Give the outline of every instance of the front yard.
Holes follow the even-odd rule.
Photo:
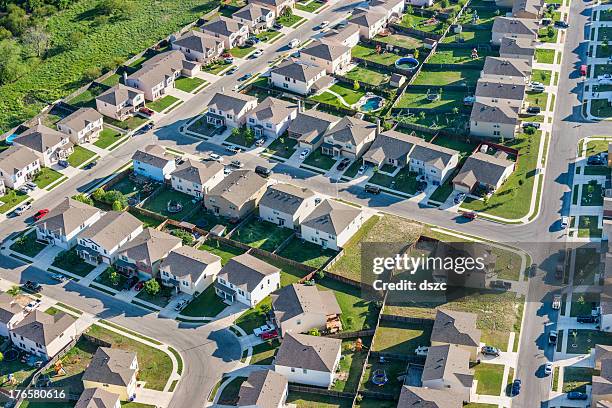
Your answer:
[[[478,381],[476,393],[483,395],[500,395],[503,379],[504,365],[497,364],[479,363],[474,368],[474,379]]]
[[[108,117],[104,117],[104,122],[117,127],[124,130],[133,130],[138,128],[150,120],[149,119],[136,115],[122,121],[119,121]]]
[[[7,189],[6,194],[0,198],[0,213],[5,213],[29,197],[28,195],[20,191],[16,190]]]
[[[253,217],[245,224],[244,224],[232,234],[231,238],[239,242],[241,242],[253,247],[272,252],[277,248],[288,238],[294,233],[292,229],[280,227],[275,224],[265,221],[259,221],[257,217]]]
[[[278,338],[273,340],[264,342],[253,347],[252,357],[250,363],[252,365],[271,365],[275,356],[276,352],[280,345]]]
[[[98,147],[103,149],[107,148],[118,141],[122,139],[123,135],[115,130],[105,127],[100,134],[97,140],[93,144]]]
[[[538,48],[535,51],[535,56],[536,62],[546,64],[553,64],[554,62],[555,55],[556,51],[552,49]]]
[[[37,242],[36,231],[29,232],[31,233],[21,235],[10,247],[11,250],[15,251],[32,258],[36,257],[47,245]]]
[[[160,279],[158,281],[160,288],[159,292],[155,294],[151,294],[144,289],[141,290],[135,298],[154,304],[162,308],[166,307],[170,301],[173,295],[176,293],[173,287],[169,287],[162,284]]]
[[[68,163],[73,167],[77,168],[97,155],[93,152],[81,146],[74,146],[74,151],[68,158]]]
[[[167,95],[163,97],[152,102],[147,103],[147,107],[157,112],[163,112],[171,106],[181,100],[171,95]]]
[[[399,171],[394,177],[378,172],[377,172],[369,179],[369,183],[378,185],[412,195],[416,194],[418,185],[417,178],[417,173],[410,172],[408,165]]]
[[[55,258],[52,264],[52,266],[62,269],[77,275],[84,277],[92,271],[96,266],[87,263],[80,258],[77,253],[75,248],[65,251],[60,252]]]
[[[585,393],[586,391],[586,386],[592,384],[592,377],[597,374],[595,369],[584,367],[566,366],[563,371],[563,387],[562,391],[566,393],[574,391]]]
[[[599,217],[595,215],[580,215],[578,218],[578,237],[583,238],[601,238],[603,230],[599,226]]]
[[[181,311],[181,315],[193,317],[214,317],[224,310],[227,306],[215,292],[213,283],[203,291],[203,292],[196,297]]]
[[[275,156],[287,159],[291,157],[294,154],[297,147],[297,140],[286,136],[285,135],[281,135],[270,144],[265,150],[265,152],[272,154]]]
[[[312,0],[308,2],[297,2],[296,4],[296,8],[302,11],[308,12],[311,13],[315,13],[326,4],[325,3],[324,1],[314,0]]]
[[[41,189],[45,188],[58,180],[64,176],[59,172],[47,167],[43,167],[39,173],[35,177],[33,181]]]
[[[196,89],[200,89],[207,81],[197,77],[191,77],[193,78],[185,77],[180,77],[175,81],[175,85],[177,89],[190,93],[194,92]]]
[[[603,187],[595,181],[592,181],[587,184],[582,185],[582,189],[580,203],[581,206],[603,206]]]
[[[163,188],[165,189],[154,197],[151,197],[146,200],[143,206],[144,209],[154,212],[166,217],[176,220],[180,220],[193,210],[193,208],[199,204],[198,202],[194,203],[194,198],[191,196],[174,190],[170,188]],[[169,202],[178,203],[182,206],[182,210],[176,213],[168,211],[168,206]]]
[[[285,27],[293,27],[299,24],[306,19],[304,18],[299,16],[291,13],[287,13],[287,14],[281,16],[276,19],[276,22],[281,25]]]
[[[332,168],[336,161],[335,159],[329,156],[323,155],[320,148],[318,148],[311,152],[303,162],[303,164],[319,168],[326,171]]]
[[[254,51],[255,51],[255,47],[251,47],[246,46],[242,47],[235,47],[231,49],[229,51],[232,56],[236,58],[244,58],[249,54]]]
[[[266,322],[266,314],[271,308],[271,304],[272,300],[269,295],[253,308],[249,309],[239,316],[234,323],[245,331],[248,335],[253,334],[253,330],[265,324]]]

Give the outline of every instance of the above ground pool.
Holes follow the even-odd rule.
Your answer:
[[[395,63],[395,66],[399,69],[408,71],[412,71],[416,69],[419,65],[419,61],[416,58],[412,57],[402,57],[398,59],[397,59]]]
[[[384,106],[384,98],[376,95],[365,95],[365,101],[359,106],[359,110],[365,112],[369,112],[376,111],[380,109]]]
[[[5,140],[6,144],[12,144],[12,143],[14,140],[18,135],[14,134],[12,134],[8,136]]]

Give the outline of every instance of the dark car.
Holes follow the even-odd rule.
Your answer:
[[[567,22],[563,21],[555,21],[554,24],[555,27],[560,28],[568,28],[569,26],[569,24]]]
[[[587,400],[588,398],[587,394],[585,393],[574,391],[570,392],[567,395],[568,400]]]
[[[273,29],[274,28],[278,30],[282,29],[283,27],[282,25],[278,23],[274,23],[273,25]]]
[[[605,161],[603,157],[599,155],[596,155],[588,157],[587,161],[587,165],[604,165],[605,163]]]
[[[147,132],[153,128],[154,124],[153,122],[149,122],[141,128],[141,132]]]
[[[97,161],[91,161],[91,162],[84,166],[83,168],[86,170],[87,170],[91,169],[97,165]]]
[[[350,164],[350,159],[346,158],[344,158],[339,164],[337,167],[338,170],[344,170],[347,166],[348,168],[349,162]]]
[[[134,276],[130,276],[125,282],[123,286],[123,290],[128,290],[138,282],[138,277]]]
[[[462,217],[472,220],[476,218],[477,216],[475,212],[463,212],[461,213]]]
[[[500,351],[498,348],[491,346],[484,346],[483,348],[482,346],[481,353],[484,355],[498,356],[500,355]]]
[[[27,280],[29,281],[27,281],[24,283],[23,288],[28,291],[34,292],[36,293],[41,291],[42,290],[42,286],[36,282]]]
[[[365,191],[369,193],[375,194],[379,194],[381,191],[381,189],[377,186],[375,186],[370,184],[366,184],[364,188]]]
[[[511,287],[511,282],[504,281],[500,280],[494,280],[490,282],[489,286],[492,288],[498,289],[509,290]]]
[[[235,67],[230,69],[226,72],[226,75],[232,75],[239,69]]]
[[[512,384],[511,391],[511,396],[514,396],[519,395],[521,387],[521,380],[519,379],[515,379]]]
[[[271,174],[271,170],[263,166],[256,166],[255,169],[255,173],[256,173],[263,177],[269,177]]]
[[[69,162],[66,160],[59,160],[58,163],[61,167],[66,168],[70,166]]]
[[[249,73],[245,74],[237,80],[240,81],[245,81],[253,77],[253,74]]]
[[[538,114],[541,112],[541,108],[538,106],[529,106],[526,111],[527,113],[532,114]]]
[[[583,315],[577,317],[577,322],[586,324],[589,323],[594,323],[596,322],[596,318],[594,316],[590,315]]]

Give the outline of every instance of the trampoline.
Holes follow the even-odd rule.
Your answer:
[[[378,386],[382,386],[386,384],[388,382],[388,378],[384,369],[378,369],[373,372],[372,379],[371,378],[372,383]]]

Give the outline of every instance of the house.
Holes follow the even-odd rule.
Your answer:
[[[372,10],[384,12],[386,17],[388,21],[394,18],[400,18],[403,14],[405,6],[405,0],[371,0],[369,3],[369,8]]]
[[[269,186],[259,202],[259,215],[262,219],[276,224],[282,227],[293,229],[299,227],[300,222],[316,207],[316,196],[313,191],[306,188],[302,188],[283,183],[280,183]]]
[[[126,86],[122,84],[117,84],[96,97],[96,110],[105,116],[122,121],[133,115],[140,108],[144,106],[145,102],[144,93],[137,89]]]
[[[355,24],[349,23],[345,27],[337,29],[332,29],[327,32],[318,40],[325,43],[327,42],[335,44],[338,44],[352,48],[356,46],[359,42],[360,36],[360,30],[359,26]]]
[[[5,186],[10,188],[17,189],[24,185],[28,181],[32,180],[41,169],[39,157],[31,150],[23,146],[13,146],[0,153],[0,176],[3,180]]]
[[[271,75],[270,80],[273,85],[278,88],[302,95],[309,95],[327,89],[333,82],[333,78],[326,75],[326,68],[306,61],[289,59],[270,71]]]
[[[60,311],[54,315],[50,315],[39,310],[35,309],[18,322],[9,330],[11,342],[14,346],[28,353],[40,357],[45,360],[52,358],[78,336],[76,324],[76,319],[70,315]]]
[[[219,183],[224,178],[224,167],[221,163],[214,161],[204,162],[200,162],[189,159],[170,174],[171,184],[173,189],[195,197],[199,199],[203,198],[204,194]]]
[[[171,251],[181,246],[182,242],[181,238],[152,228],[146,228],[137,236],[123,244],[119,249],[117,253],[117,259],[115,263],[117,270],[128,276],[136,275],[140,278],[146,280],[157,277],[161,260],[167,256]]]
[[[303,61],[307,61],[317,66],[324,67],[329,75],[344,72],[351,62],[351,47],[328,41],[313,41],[313,42],[300,50],[300,57]]]
[[[112,264],[116,258],[116,254],[120,246],[131,240],[140,234],[143,230],[143,226],[142,222],[128,212],[123,212],[109,211],[102,216],[99,221],[83,231],[78,237],[76,250],[80,257],[87,262],[97,266],[99,263]]]
[[[192,247],[182,246],[175,249],[171,250],[167,257],[163,260],[159,268],[160,277],[164,285],[176,288],[176,292],[181,292],[195,296],[199,293],[202,293],[209,285],[213,283],[222,266],[220,257],[203,250],[199,250]]]
[[[247,253],[231,258],[218,273],[215,285],[215,290],[218,296],[231,303],[237,301],[250,307],[254,307],[265,298],[280,287],[280,269]]]
[[[288,382],[285,377],[271,370],[259,370],[251,372],[246,380],[242,384],[239,390],[237,407],[263,408],[280,408],[284,407],[288,394]]]
[[[334,157],[345,157],[353,160],[358,158],[366,151],[380,131],[379,125],[354,117],[345,116],[329,130],[326,132],[321,149],[322,154]]]
[[[500,45],[503,38],[533,40],[537,37],[539,26],[539,22],[535,20],[522,18],[498,16],[494,20],[492,31],[492,36],[491,43],[495,45]]]
[[[274,24],[275,14],[272,9],[255,3],[250,3],[239,10],[232,14],[232,18],[242,24],[247,25],[250,31],[256,33],[270,28]]]
[[[424,142],[421,138],[393,130],[389,130],[381,133],[377,136],[368,150],[363,156],[364,162],[369,163],[374,166],[380,167],[384,165],[390,165],[396,167],[402,168],[409,163],[408,157],[414,146]]]
[[[265,192],[267,184],[266,179],[249,170],[237,170],[228,175],[205,195],[204,207],[218,216],[226,217],[232,219],[241,219],[254,209]]]
[[[449,390],[410,386],[404,385],[402,387],[398,403],[396,408],[463,408],[463,398],[459,395]]]
[[[409,167],[410,171],[414,172],[424,177],[424,180],[436,186],[445,182],[449,175],[453,172],[459,161],[459,151],[424,141],[415,145],[409,155]]]
[[[340,202],[335,200],[325,200],[301,222],[301,237],[306,241],[314,243],[323,247],[332,249],[337,251],[344,246],[347,241],[354,235],[364,222],[364,217],[360,209]]]
[[[404,75],[396,73],[392,73],[389,81],[389,85],[392,87],[397,88],[401,88],[405,83],[407,79]]]
[[[519,18],[535,19],[539,19],[543,11],[543,0],[515,0],[512,7],[512,16]]]
[[[342,340],[324,337],[306,335],[294,333],[287,333],[284,338],[274,360],[274,370],[285,377],[291,383],[295,383],[329,388],[333,382],[335,372],[340,360]]]
[[[525,95],[526,85],[522,79],[518,77],[487,77],[478,79],[475,94],[475,101],[483,104],[501,102],[506,102],[509,106],[522,105]]]
[[[136,353],[131,351],[107,347],[98,347],[89,364],[82,376],[83,385],[85,389],[92,388],[100,388],[112,393],[118,395],[120,400],[126,401],[135,396],[137,377],[139,367]]]
[[[253,96],[232,91],[221,93],[216,93],[208,104],[208,110],[206,114],[207,123],[217,126],[226,126],[229,128],[235,128],[243,126],[246,122],[247,113],[252,110],[257,106],[257,98]]]
[[[519,101],[508,100],[493,102],[474,102],[470,117],[470,130],[471,134],[479,137],[511,139],[515,138],[515,134],[519,129],[520,122],[519,115],[521,105]]]
[[[477,315],[473,313],[462,312],[444,309],[444,310],[438,309],[436,315],[431,336],[431,342],[432,346],[447,345],[451,344],[456,345],[469,353],[469,358],[475,360],[478,353],[482,332],[476,327]]]
[[[73,408],[121,408],[120,400],[118,395],[99,388],[89,388],[84,390]]]
[[[0,336],[5,337],[9,337],[9,331],[20,321],[25,317],[25,313],[23,307],[11,296],[6,293],[0,293]]]
[[[606,254],[604,270],[604,285],[603,290],[600,295],[600,323],[601,331],[608,332],[608,333],[612,332],[612,254],[608,251]],[[605,227],[605,220],[604,225]]]
[[[60,160],[66,160],[73,151],[73,145],[70,141],[68,136],[41,124],[39,124],[22,133],[12,141],[14,145],[26,147],[32,151],[40,160],[40,164],[46,167],[50,167],[55,164]]]
[[[529,82],[532,70],[532,66],[529,60],[516,58],[504,58],[487,56],[485,59],[485,63],[481,72],[481,78],[490,77],[519,77],[524,79],[527,84]]]
[[[429,7],[433,6],[434,2],[433,0],[406,0],[406,5],[410,5],[420,7]]]
[[[250,0],[248,3],[257,4],[270,9],[274,12],[276,17],[281,16],[286,12],[291,11],[295,6],[295,0]]]
[[[6,193],[6,187],[3,179],[0,178],[0,197],[5,195]],[[2,173],[0,169],[0,177]]]
[[[458,173],[453,179],[454,189],[461,192],[467,193],[471,192],[478,187],[486,189],[488,191],[494,191],[499,188],[502,184],[512,173],[514,169],[515,163],[504,158],[495,156],[480,152],[476,152],[469,156]]]
[[[500,58],[507,59],[521,59],[525,60],[530,64],[532,63],[535,55],[535,51],[537,47],[535,40],[531,39],[502,37],[499,50]]]
[[[62,248],[67,250],[73,247],[77,241],[77,235],[92,225],[99,220],[102,214],[99,209],[71,198],[66,198],[61,202],[50,210],[48,214],[43,218],[35,223],[37,239]]]
[[[385,11],[377,9],[367,9],[357,8],[353,13],[353,15],[349,22],[358,26],[360,31],[360,37],[368,40],[372,39],[384,29],[387,23],[387,16]]]
[[[224,48],[224,44],[222,40],[195,30],[190,30],[178,38],[171,41],[171,45],[172,49],[182,52],[186,59],[192,61],[196,61],[200,63],[207,63],[219,57],[223,52]]]
[[[612,346],[596,345],[595,350],[595,370],[598,370],[592,377],[591,397],[592,403],[591,407],[607,407],[612,401]]]
[[[285,287],[272,294],[272,308],[276,325],[280,328],[283,337],[288,333],[305,333],[313,329],[334,332],[340,330],[342,326],[339,317],[342,312],[333,291],[329,290],[319,290],[316,286],[306,285],[296,283]]]
[[[336,116],[312,109],[308,111],[298,112],[297,116],[289,125],[287,131],[289,137],[297,140],[299,148],[306,148],[313,150],[319,147],[323,140],[323,136],[329,129],[340,121],[341,117]]]
[[[235,47],[244,45],[249,33],[249,26],[227,17],[221,16],[218,18],[205,23],[200,28],[203,33],[211,36],[222,41],[225,49],[230,49]]]
[[[160,182],[164,181],[171,178],[171,174],[175,171],[176,167],[175,157],[167,153],[163,146],[151,144],[146,146],[143,148],[136,151],[132,156],[134,174],[141,176]]]
[[[473,381],[473,374],[469,367],[470,361],[470,353],[459,346],[452,344],[446,344],[442,345],[433,345],[429,347],[422,374],[422,386],[431,389],[450,391],[463,401],[470,402],[470,391]]]
[[[127,86],[138,89],[143,92],[146,100],[154,101],[160,98],[166,94],[168,89],[174,87],[174,82],[179,76],[193,77],[200,67],[197,62],[187,60],[182,52],[177,50],[171,50],[156,55],[142,63],[142,68],[131,74],[124,73],[124,82]]]
[[[294,103],[272,97],[267,97],[252,110],[248,112],[246,122],[248,127],[254,130],[255,137],[259,138],[263,136],[274,138],[283,134],[287,129],[291,121],[296,118],[298,111],[298,105]]]
[[[68,135],[71,142],[75,144],[80,144],[95,141],[103,129],[103,117],[99,112],[92,108],[81,108],[61,120],[56,124],[59,131]]]

